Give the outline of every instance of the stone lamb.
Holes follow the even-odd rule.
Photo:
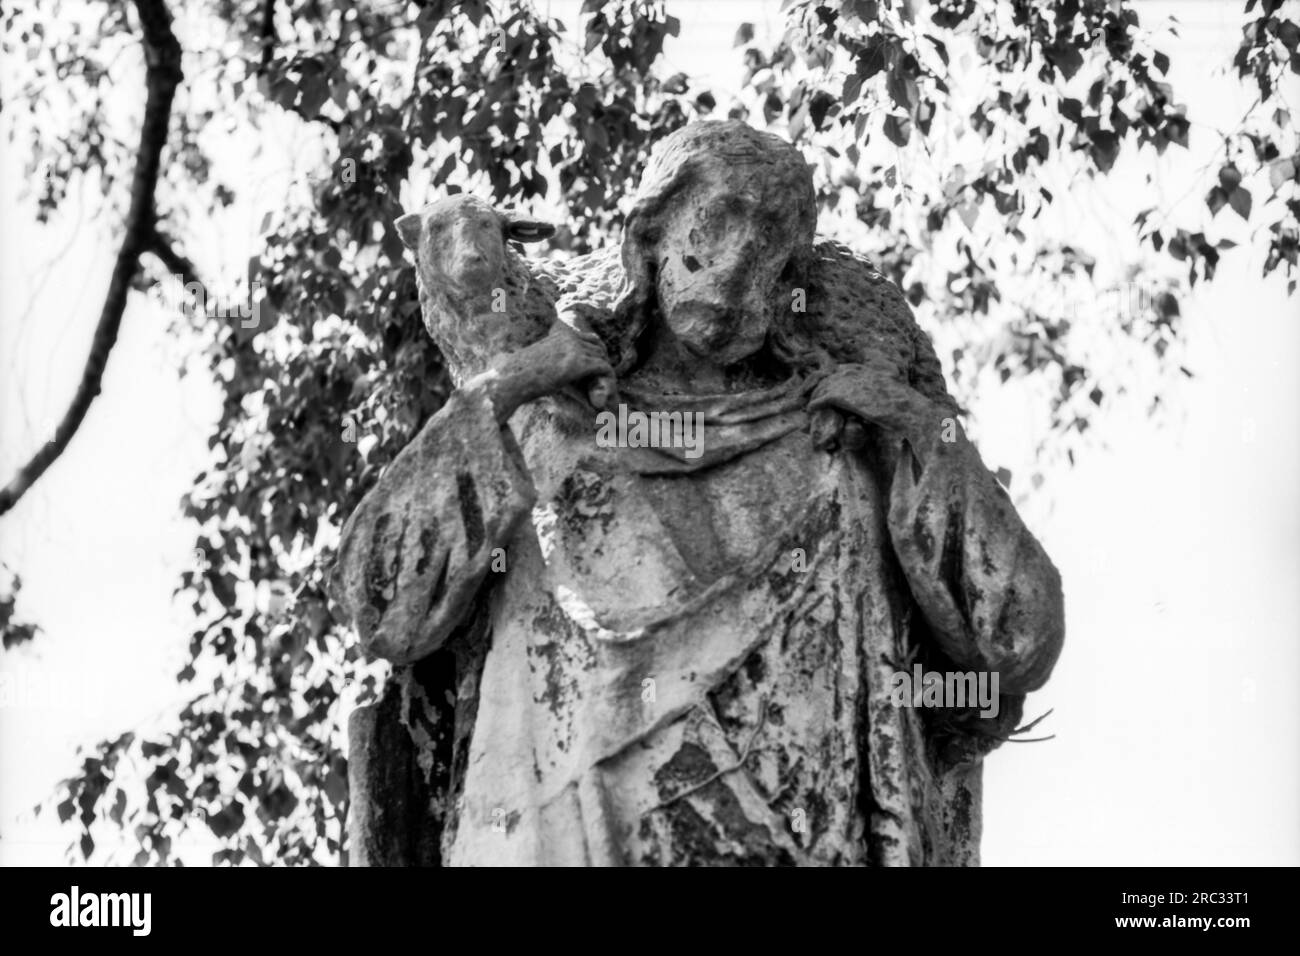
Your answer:
[[[459,384],[502,358],[545,336],[557,316],[557,301],[563,293],[576,291],[566,265],[523,258],[508,243],[536,242],[555,234],[554,226],[509,210],[499,210],[480,198],[463,193],[444,197],[396,220],[399,236],[416,257],[424,324],[445,357],[454,382]],[[602,408],[613,392],[613,382],[592,382],[587,395],[594,406]],[[568,323],[587,328],[585,310],[563,308]]]
[[[554,314],[554,292],[537,283],[529,264],[508,245],[508,241],[537,242],[554,234],[554,226],[510,212],[500,211],[478,197],[458,193],[438,200],[395,220],[400,237],[415,256],[426,329],[442,351],[456,384],[488,367],[494,358],[512,352],[545,335]]]

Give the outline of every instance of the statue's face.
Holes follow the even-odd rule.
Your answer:
[[[720,169],[706,169],[665,209],[657,236],[653,236],[657,265],[657,297],[664,322],[689,353],[721,365],[733,364],[757,352],[763,344],[779,304],[778,281],[793,253],[795,241],[794,220],[788,204],[761,194],[753,185]]]

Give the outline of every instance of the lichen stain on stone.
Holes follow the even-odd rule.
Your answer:
[[[437,574],[428,590],[428,598],[423,617],[427,617],[436,611],[445,591],[449,564],[449,559],[445,555]]]
[[[376,610],[380,619],[387,610],[395,593],[395,583],[394,573],[390,568],[390,554],[395,550],[390,540],[389,527],[393,517],[387,512],[383,512],[376,518],[371,538],[365,572],[366,597],[368,605]]]
[[[801,804],[806,813],[807,830],[803,835],[802,845],[806,848],[811,848],[827,832],[830,818],[829,803],[818,790],[814,789],[803,792]]]
[[[419,548],[419,554],[415,568],[417,575],[423,575],[426,571],[432,558],[436,552],[439,533],[438,525],[434,523],[424,527],[420,531],[418,540]]]
[[[559,643],[549,642],[548,643],[529,645],[528,652],[530,658],[539,659],[543,664],[544,689],[541,696],[533,696],[536,703],[543,704],[556,716],[563,715],[565,698],[577,691],[576,682],[570,678],[566,679]]]
[[[912,537],[918,552],[924,563],[928,564],[933,560],[935,552],[935,542],[930,527],[929,509],[924,505],[918,508],[915,520],[912,529]]]
[[[565,478],[555,497],[556,509],[563,529],[575,536],[582,536],[590,522],[597,521],[602,533],[608,533],[610,524],[614,518],[612,503],[612,490],[599,474],[579,469]]]
[[[541,696],[534,696],[535,702],[545,705],[555,716],[563,718],[568,712],[570,703],[579,697],[579,674],[593,663],[592,651],[571,626],[568,618],[548,594],[546,604],[535,613],[531,621],[534,631],[541,637],[530,642],[527,649],[530,660],[530,668],[536,672],[538,663],[543,667],[544,688]]]
[[[960,505],[954,502],[948,512],[942,552],[937,570],[937,576],[945,585],[956,601],[964,619],[968,617],[969,608],[966,602],[962,585],[964,560],[963,549],[963,517]]]
[[[737,671],[710,692],[709,697],[715,714],[722,729],[731,737],[735,737],[745,726],[743,702],[746,698],[747,688],[743,687],[744,679],[741,671]]]
[[[952,804],[952,819],[954,827],[961,833],[969,833],[972,825],[973,809],[972,796],[970,790],[962,789],[956,794],[956,798]]]
[[[810,573],[817,554],[816,545],[831,538],[839,524],[841,512],[840,502],[833,498],[807,516],[800,526],[783,536],[778,549],[778,558],[773,568],[762,578],[756,578],[751,585],[751,589],[761,588],[770,591],[776,600],[783,603],[788,601],[800,586],[805,575]],[[795,569],[793,560],[797,548],[802,553],[805,566],[804,570]]]
[[[909,448],[905,448],[904,453],[907,454],[910,460],[910,465],[913,484],[919,484],[924,476],[924,469],[919,457]]]
[[[795,862],[788,851],[776,844],[767,827],[749,820],[745,815],[739,800],[732,790],[719,780],[712,783],[693,796],[711,805],[713,815],[721,832],[719,836],[728,846],[722,856],[722,861],[738,865],[765,866],[777,865],[792,866]],[[730,846],[738,844],[738,849],[733,851]],[[719,840],[715,836],[715,846]]]
[[[896,741],[892,735],[883,733],[872,734],[872,743],[876,750],[878,761],[882,768],[894,768],[898,759],[896,752]],[[893,773],[885,772],[876,783],[885,795],[895,800],[901,795],[901,789],[897,783]],[[875,726],[885,726],[889,716],[887,703],[882,703],[873,708],[876,712],[871,723]]]
[[[537,633],[545,636],[551,640],[537,643],[551,643],[565,636],[568,632],[568,620],[563,611],[553,599],[548,596],[545,605],[538,609],[531,620],[532,629]]]
[[[471,557],[479,552],[485,542],[485,532],[482,508],[472,474],[461,472],[457,474],[457,489],[461,514],[466,540],[466,554]]]
[[[897,851],[901,844],[898,838],[892,834],[884,833],[873,828],[868,840],[870,859],[875,860],[885,859],[894,855]]]
[[[768,705],[766,712],[766,722],[775,727],[782,727],[785,723],[785,714],[783,706],[781,704],[773,702]]]
[[[794,548],[781,550],[782,558],[772,570],[763,578],[755,578],[750,586],[751,590],[769,590],[776,600],[782,603],[787,602],[800,585],[802,576],[806,571],[796,570],[793,566]],[[805,561],[812,562],[814,555],[805,548]]]
[[[718,769],[706,751],[697,744],[687,742],[682,745],[670,760],[666,762],[655,772],[654,779],[661,799],[670,800],[687,787],[700,783]]]
[[[656,861],[663,865],[793,865],[794,861],[786,850],[775,843],[767,827],[748,819],[736,795],[721,776],[701,785],[719,770],[705,749],[687,741],[654,775],[655,785],[665,805],[658,810],[666,819],[671,835],[672,859]],[[652,832],[647,819],[643,819],[641,829],[643,839]],[[693,804],[706,807],[712,820],[707,819]],[[693,786],[701,788],[680,798],[675,798]],[[743,767],[731,772],[744,773]]]
[[[995,646],[1014,651],[1016,635],[1022,632],[1018,619],[1022,605],[1015,584],[1008,584],[1004,590],[1001,598],[1003,603],[998,622],[990,634],[990,642]]]

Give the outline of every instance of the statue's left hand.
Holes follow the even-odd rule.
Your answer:
[[[925,443],[925,438],[937,436],[943,425],[943,413],[936,404],[899,378],[897,371],[885,362],[840,365],[815,387],[808,407],[813,413],[814,439],[823,447],[837,443],[850,448],[861,445],[861,422],[873,425],[910,440],[915,445]],[[837,434],[834,419],[826,416],[827,411],[837,413],[843,423],[842,431]]]

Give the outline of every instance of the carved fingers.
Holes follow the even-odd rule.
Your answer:
[[[553,323],[546,337],[504,358],[485,380],[500,421],[505,421],[522,404],[563,390],[570,386],[579,386],[592,404],[601,409],[616,398],[615,376],[603,343],[595,333],[561,317]]]
[[[552,327],[551,334],[572,341],[572,354],[568,356],[575,374],[561,383],[580,382],[590,404],[598,410],[611,407],[617,400],[616,378],[604,343],[592,329],[590,324],[580,310],[566,307],[562,304],[556,321]]]
[[[828,406],[815,409],[811,415],[810,430],[815,447],[831,452],[841,449],[850,450],[857,450],[865,445],[867,435],[865,427],[861,421],[852,417],[848,417],[836,409]]]
[[[812,416],[813,440],[820,447],[861,447],[865,440],[864,422],[910,437],[923,425],[935,410],[929,400],[900,379],[891,367],[884,362],[876,364],[847,364],[838,367],[816,386],[808,406]]]

